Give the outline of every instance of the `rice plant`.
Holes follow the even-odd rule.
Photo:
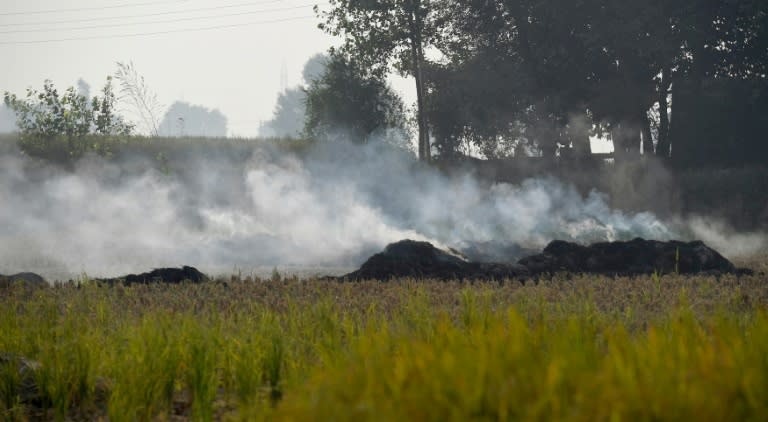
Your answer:
[[[448,282],[410,279],[387,282],[333,283],[317,280],[211,282],[198,285],[146,285],[106,287],[93,283],[31,290],[14,285],[0,291],[0,413],[4,420],[47,419],[108,419],[112,421],[181,420],[635,420],[764,420],[768,415],[768,288],[763,277],[685,277],[674,275],[616,279],[558,275],[537,284]]]

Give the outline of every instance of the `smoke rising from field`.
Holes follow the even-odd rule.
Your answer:
[[[479,245],[491,245],[497,253],[506,244],[536,249],[557,238],[587,242],[641,237],[666,240],[686,235],[679,224],[668,225],[648,213],[627,214],[610,209],[604,196],[595,192],[583,197],[574,189],[552,178],[530,179],[519,185],[484,183],[469,174],[449,176],[419,164],[407,153],[376,145],[364,147],[326,143],[298,156],[263,145],[233,153],[212,148],[194,148],[176,153],[161,167],[154,157],[134,156],[113,161],[87,156],[71,172],[44,165],[12,152],[0,154],[0,274],[31,270],[54,278],[86,272],[92,276],[113,276],[163,266],[191,265],[215,274],[236,270],[251,271],[270,267],[351,268],[388,243],[406,238],[432,241],[442,246],[477,251]],[[699,232],[727,244],[720,229],[698,222]],[[762,237],[755,237],[750,245],[760,245]]]
[[[692,237],[703,241],[710,246],[731,257],[748,257],[768,250],[768,233],[763,232],[743,233],[736,233],[722,222],[699,216],[690,218],[686,224]]]

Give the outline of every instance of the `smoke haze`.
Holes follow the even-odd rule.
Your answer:
[[[317,273],[336,273],[352,268],[390,242],[411,238],[482,255],[483,245],[493,245],[490,250],[513,254],[542,247],[554,238],[585,242],[630,239],[637,236],[661,240],[699,236],[716,247],[727,247],[732,239],[724,228],[702,218],[689,223],[664,223],[649,213],[627,214],[609,208],[605,196],[595,191],[584,197],[571,187],[551,178],[530,179],[518,185],[486,183],[468,173],[449,176],[417,163],[410,153],[375,143],[362,147],[339,143],[323,143],[297,155],[261,143],[235,152],[216,148],[188,148],[169,157],[165,166],[159,166],[155,158],[135,154],[111,161],[92,156],[81,160],[73,171],[66,171],[31,160],[12,150],[0,155],[0,274],[32,270],[50,278],[70,277],[85,272],[91,276],[115,276],[162,266],[193,265],[213,275],[235,271],[262,273],[271,267],[303,269]],[[740,235],[737,249],[720,250],[725,253],[749,253],[765,246],[764,235]],[[519,256],[489,256],[485,258],[516,260]]]

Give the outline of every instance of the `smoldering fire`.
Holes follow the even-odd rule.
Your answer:
[[[208,273],[290,266],[346,270],[356,266],[385,245],[406,238],[429,241],[439,246],[469,249],[484,244],[519,245],[524,249],[539,249],[554,238],[584,242],[642,237],[661,240],[706,234],[725,255],[746,251],[732,249],[726,231],[700,219],[691,224],[663,222],[650,213],[624,213],[609,208],[604,195],[594,192],[584,197],[566,183],[550,178],[529,179],[520,184],[486,183],[468,173],[449,176],[416,162],[407,152],[376,144],[361,146],[324,142],[298,155],[260,142],[234,153],[225,149],[200,147],[178,152],[161,169],[154,156],[134,154],[111,160],[90,156],[79,161],[73,170],[63,170],[36,161],[11,150],[0,156],[0,273],[35,271],[52,278],[85,272],[95,276],[111,276],[163,266],[194,265]],[[752,235],[751,245],[758,248],[765,245],[764,236]]]

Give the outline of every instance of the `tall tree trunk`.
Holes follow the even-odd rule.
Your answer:
[[[416,83],[417,105],[418,142],[419,147],[418,151],[419,159],[423,161],[428,161],[428,146],[427,129],[425,124],[424,115],[423,82],[418,59],[417,48],[412,48],[415,83]]]
[[[420,41],[417,46],[417,60],[415,73],[417,76],[417,101],[419,120],[419,128],[420,136],[423,140],[424,150],[423,160],[427,161],[431,161],[431,145],[428,124],[425,109],[425,104],[424,79],[422,69],[424,58],[422,43]]]
[[[411,54],[414,77],[416,85],[417,103],[417,117],[419,145],[419,159],[423,161],[429,161],[431,158],[431,148],[425,110],[425,102],[424,83],[422,69],[424,59],[421,32],[421,21],[419,13],[420,4],[420,0],[411,0],[410,5],[412,9],[408,16],[408,21],[410,28]]]
[[[648,156],[654,154],[654,149],[650,121],[647,110],[641,109],[640,114],[641,131],[642,139],[642,143],[643,155]]]
[[[669,66],[665,65],[662,69],[662,76],[659,88],[659,96],[658,100],[659,104],[659,111],[660,119],[658,135],[657,155],[665,159],[670,157],[670,141],[669,137],[670,133],[670,121],[668,111],[669,106],[668,101],[668,97],[671,85],[671,71]]]

